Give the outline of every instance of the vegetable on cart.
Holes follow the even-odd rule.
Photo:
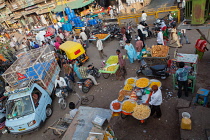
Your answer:
[[[117,65],[118,61],[118,56],[117,55],[115,56],[110,56],[106,62],[106,63],[105,67],[99,70],[100,73],[102,73],[102,76],[106,79],[108,79],[111,74],[115,74],[117,71],[119,67],[118,63]]]
[[[89,41],[96,41],[96,37],[97,37],[101,40],[103,41],[107,40],[110,36],[110,34],[95,34],[97,35],[93,35],[93,36],[89,38]]]

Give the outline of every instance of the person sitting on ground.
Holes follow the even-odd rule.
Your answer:
[[[74,118],[78,110],[78,109],[75,108],[75,105],[72,101],[71,103],[70,101],[69,106],[70,111],[69,112],[71,120],[72,119]]]

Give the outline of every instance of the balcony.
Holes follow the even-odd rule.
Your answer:
[[[16,0],[15,2],[9,3],[7,5],[11,10],[12,12],[15,11],[29,7],[39,3],[41,3],[49,0]]]

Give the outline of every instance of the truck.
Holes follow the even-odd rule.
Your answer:
[[[2,74],[4,81],[10,86],[6,86],[4,96],[9,96],[6,105],[6,121],[5,125],[11,134],[21,134],[28,133],[38,128],[44,123],[47,118],[51,116],[53,112],[51,104],[52,104],[52,99],[51,97],[55,91],[54,88],[56,78],[59,74],[60,68],[55,58],[54,53],[48,45],[46,47],[34,49],[29,51],[25,54],[20,57]]]

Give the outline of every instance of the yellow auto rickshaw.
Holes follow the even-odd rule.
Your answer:
[[[63,50],[66,54],[67,58],[70,60],[76,59],[81,63],[87,62],[86,61],[90,58],[87,55],[85,50],[81,44],[76,42],[70,41],[66,41],[66,42],[61,45],[60,45],[59,49]]]

